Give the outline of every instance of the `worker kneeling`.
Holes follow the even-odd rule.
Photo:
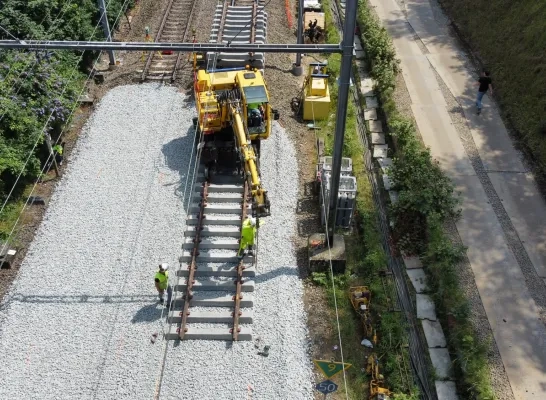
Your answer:
[[[254,245],[257,228],[257,225],[263,225],[262,220],[257,224],[255,218],[248,216],[246,220],[242,223],[241,236],[240,247],[238,253],[238,258],[243,258],[245,254],[249,248],[254,252]]]
[[[163,263],[159,265],[159,270],[156,272],[154,280],[155,282],[155,286],[158,292],[159,296],[159,300],[161,304],[164,304],[164,293],[167,289],[167,306],[170,304],[172,295],[172,287],[168,283],[168,265]]]

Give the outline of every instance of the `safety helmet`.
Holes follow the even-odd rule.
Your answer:
[[[252,217],[250,217],[250,222],[251,226],[254,226],[252,227],[256,226],[256,219]]]
[[[166,269],[167,271],[169,267],[168,264],[164,263],[161,263],[159,266],[160,270],[166,271]]]

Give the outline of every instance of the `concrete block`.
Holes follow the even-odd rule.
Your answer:
[[[393,163],[391,158],[385,157],[383,158],[378,159],[378,162],[380,166],[383,171],[384,172],[388,171],[388,169],[392,167]]]
[[[231,341],[233,336],[230,328],[193,328],[188,325],[188,331],[184,335],[184,340],[214,340]],[[252,328],[241,328],[241,329],[238,335],[238,341],[252,341]],[[165,333],[165,339],[170,340],[177,340],[179,336],[175,329],[171,327],[169,331]]]
[[[378,120],[379,121],[375,121],[371,120],[373,121],[369,121],[369,126],[370,132],[374,133],[382,133],[383,131],[382,126],[382,122]]]
[[[385,144],[385,135],[382,133],[372,132],[371,134],[371,138],[372,144],[381,144],[381,145]]]
[[[370,109],[374,108],[378,108],[378,101],[377,97],[373,96],[374,97],[366,97],[365,99],[366,103],[366,107]]]
[[[355,50],[356,58],[357,59],[364,59],[365,57],[365,52],[362,50]]]
[[[238,226],[242,225],[241,216],[235,215],[215,216],[205,215],[204,223],[208,225],[230,225]],[[189,214],[186,220],[186,225],[196,225],[198,221],[197,214]]]
[[[208,194],[207,199],[208,203],[239,203],[243,201],[243,197],[242,194],[234,193],[215,193],[217,192]],[[203,195],[199,192],[194,192],[194,201],[199,202]]]
[[[439,347],[441,348],[446,347],[446,340],[441,326],[439,322],[437,321],[421,320],[427,343],[429,348],[435,348]]]
[[[225,281],[206,281],[195,280],[192,287],[195,291],[199,290],[208,291],[233,291],[235,294],[235,280]],[[241,286],[241,291],[246,292],[253,292],[255,287],[255,282],[251,280],[244,280]],[[181,280],[178,285],[173,286],[175,291],[185,291],[187,287],[185,280]]]
[[[199,263],[205,262],[214,263],[235,263],[239,262],[239,258],[237,256],[237,252],[234,251],[232,254],[209,252],[202,251],[196,258],[196,261]],[[192,254],[188,251],[184,251],[182,255],[179,260],[181,262],[190,262],[192,259]],[[247,254],[244,258],[244,263],[252,264],[254,260],[254,256]]]
[[[388,149],[388,145],[374,145],[373,148],[373,157],[376,158],[385,158],[387,157]]]
[[[208,203],[204,208],[204,214],[237,214],[241,213],[241,206],[237,204],[233,205],[224,204],[220,203]],[[195,213],[199,212],[200,208],[199,204],[195,203],[191,205],[190,212]],[[247,207],[247,211],[251,212],[251,206],[250,203]]]
[[[417,319],[427,319],[431,321],[436,321],[437,317],[435,311],[435,306],[433,301],[431,297],[427,295],[423,294],[417,294],[416,297]]]
[[[366,87],[372,89],[373,89],[374,83],[372,79],[368,77],[365,78],[361,76],[361,85],[362,87]]]
[[[233,311],[229,310],[217,311],[193,311],[190,307],[190,314],[188,315],[187,322],[190,323],[233,323]],[[243,311],[239,318],[239,323],[245,324],[253,322],[253,313],[251,309],[250,311]],[[180,323],[182,320],[182,311],[180,310],[169,312],[168,322],[173,323]]]
[[[435,381],[435,385],[437,394],[439,400],[459,400],[459,396],[457,395],[455,382],[447,381]]]
[[[359,36],[355,35],[354,36],[354,43],[356,48],[357,45],[361,47],[362,46],[361,41]]]
[[[421,293],[427,290],[426,280],[426,276],[424,270],[422,269],[406,269],[406,272],[414,288],[417,293]]]
[[[363,48],[361,43],[359,39],[355,37],[354,45],[355,51],[363,51]]]
[[[239,240],[235,239],[201,239],[198,245],[198,249],[225,249],[238,250],[240,245]],[[195,243],[193,238],[186,238],[183,244],[183,249],[193,249],[196,243]]]
[[[394,204],[398,201],[399,196],[398,192],[391,190],[388,192],[391,203]]]
[[[361,86],[360,90],[362,95],[365,96],[373,96],[374,94],[373,89],[369,87]]]
[[[391,180],[389,176],[385,174],[383,174],[382,177],[385,190],[389,191],[390,189],[391,191],[392,185],[393,185]]]
[[[375,108],[371,108],[373,109],[365,109],[364,112],[364,119],[367,120],[377,120],[377,112]]]
[[[407,269],[410,269],[423,268],[423,266],[419,258],[414,256],[412,257],[403,257],[403,260],[405,265]]]
[[[236,193],[243,193],[244,191],[244,185],[242,184],[230,184],[232,185],[224,184],[210,184],[208,187],[208,192],[211,193],[217,192]],[[196,185],[195,187],[200,191],[201,189]]]
[[[191,300],[191,306],[200,307],[234,307],[234,294],[227,294],[223,296],[219,296],[215,293],[203,291],[195,291]],[[253,295],[250,291],[245,293],[241,293],[241,299],[240,304],[241,308],[249,308],[253,307]],[[184,298],[185,292],[176,292],[176,298],[174,302],[173,309],[178,310],[182,310],[184,305]]]
[[[224,226],[221,225],[217,226],[206,226],[201,229],[201,237],[227,237],[240,238],[241,234],[240,228],[236,226]],[[187,237],[195,237],[197,233],[196,226],[188,226],[183,234]]]
[[[202,265],[198,265],[194,273],[196,277],[203,276],[228,277],[237,277],[237,265],[235,264],[231,265],[225,264],[219,267],[215,266]],[[243,277],[254,277],[256,273],[255,266],[245,267],[243,270]],[[189,275],[189,271],[188,267],[184,267],[176,272],[176,275],[182,277],[186,277]]]
[[[431,361],[435,370],[436,376],[440,379],[453,379],[452,362],[448,350],[445,348],[430,348],[429,351]]]

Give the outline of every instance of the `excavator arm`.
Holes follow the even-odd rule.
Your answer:
[[[257,156],[251,143],[250,137],[244,123],[241,114],[242,110],[240,101],[236,102],[232,101],[229,105],[229,111],[230,113],[237,145],[244,167],[245,175],[251,189],[253,214],[258,218],[270,215],[270,203],[268,199],[267,192],[262,186],[257,160]]]

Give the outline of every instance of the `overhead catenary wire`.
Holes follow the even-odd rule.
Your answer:
[[[198,170],[200,163],[202,151],[202,147],[199,145],[197,146],[193,145],[188,166],[188,171],[191,171],[193,154],[195,154],[195,162],[193,166],[193,172],[187,174],[182,200],[183,204],[186,199],[186,194],[189,188],[190,192],[187,199],[186,208],[188,216],[189,215],[194,187],[197,181]],[[167,342],[163,336],[162,349],[163,355],[160,361],[158,375],[156,379],[156,384],[154,396],[154,400],[158,400],[160,396],[167,355]],[[162,332],[165,328],[165,323],[164,314],[165,310],[170,311],[176,300],[176,296],[173,289],[173,291],[169,305],[162,310],[160,319]],[[208,58],[207,63],[207,69],[211,70],[215,69],[218,53],[214,53],[213,57]],[[203,130],[199,130],[199,118],[193,134],[199,135],[199,140],[198,142],[200,145],[204,135]],[[204,124],[207,125],[209,111],[207,107],[204,117]],[[214,81],[214,73],[211,78],[211,88]],[[212,69],[208,68],[210,60],[212,60]],[[179,269],[182,269],[182,261],[179,264]],[[177,285],[181,277],[177,277]],[[196,97],[195,102],[200,101]],[[190,181],[190,176],[192,177],[191,182]],[[180,249],[184,249],[182,245]]]
[[[0,253],[3,254],[6,250],[23,213],[28,205],[37,185],[41,181],[42,177],[48,166],[52,154],[50,153],[33,186],[8,236]],[[101,51],[97,57],[93,66],[82,86],[82,90],[80,92],[80,96],[84,91],[87,83],[91,78],[95,67],[99,61],[103,52]],[[0,216],[4,209],[11,195],[27,164],[30,157],[29,156],[22,170],[4,203],[0,211]],[[57,145],[65,132],[68,125],[67,123],[63,128],[57,139],[53,145]],[[122,11],[129,0],[125,0],[115,20],[114,25],[118,21]],[[67,120],[71,118],[79,104],[75,101],[74,104]],[[45,130],[52,114],[51,114],[41,131],[43,133]],[[0,262],[0,269],[4,263],[5,259]],[[40,135],[39,135],[38,139],[33,148],[34,149],[39,141]],[[77,66],[73,69],[76,71]],[[83,57],[83,53],[80,58]]]
[[[52,111],[40,132],[37,136],[36,140],[29,153],[11,189],[3,203],[0,209],[0,215],[1,215],[13,193],[26,168],[28,163],[33,156],[34,152],[40,141],[42,134],[46,134],[45,132],[50,121],[53,115]],[[71,81],[77,71],[77,65],[83,57],[83,53],[78,59],[76,65],[73,69],[72,75],[70,76],[69,81]],[[93,30],[92,36],[94,35],[100,23],[100,20]],[[59,96],[61,96],[66,90],[68,86],[65,86],[61,92]],[[84,87],[90,78],[93,72],[91,72],[85,82]],[[128,0],[126,0],[120,11],[124,8],[125,4],[127,4]],[[119,13],[114,24],[116,23],[119,18],[120,14]],[[73,113],[74,109],[73,109],[70,116],[67,120],[69,120]],[[93,71],[95,66],[97,62],[96,61],[91,71]],[[102,54],[102,51],[97,58],[98,60]],[[75,100],[75,105],[79,104]],[[80,93],[80,96],[83,92],[83,89]],[[54,143],[57,144],[58,140]],[[44,164],[47,165],[48,161]]]
[[[330,278],[332,286],[336,319],[338,338],[340,349],[341,362],[344,366],[344,360],[342,340],[339,317],[339,311],[337,303],[337,297],[334,279],[331,247],[328,232],[328,224],[329,216],[326,208],[329,203],[329,199],[325,199],[323,190],[320,191],[325,218],[325,235],[329,258]],[[314,111],[314,103],[311,101],[311,107],[313,119],[313,130],[315,137],[315,144],[318,140],[318,138],[315,127],[316,127],[316,121]],[[346,400],[349,400],[345,367],[342,371],[343,375],[345,393]],[[302,101],[305,95],[305,86],[302,95]],[[334,217],[334,225],[333,229],[335,230],[335,223],[336,219]],[[312,82],[310,76],[309,85]],[[339,124],[339,121],[335,122]]]

